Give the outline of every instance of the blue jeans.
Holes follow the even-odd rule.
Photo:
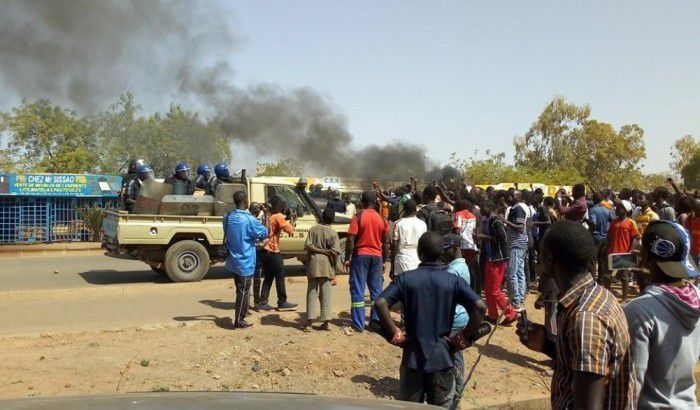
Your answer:
[[[515,307],[522,307],[527,289],[525,273],[525,257],[527,250],[519,248],[510,248],[510,257],[507,268],[508,276],[508,291],[511,304]]]
[[[455,388],[454,395],[450,409],[454,410],[458,409],[463,394],[464,372],[464,362],[463,351],[457,349],[452,355],[453,360],[454,364],[455,380]]]
[[[363,331],[365,322],[365,289],[369,285],[370,298],[372,302],[371,320],[379,320],[378,316],[374,308],[374,302],[378,295],[382,292],[383,282],[383,266],[382,257],[377,256],[355,255],[351,258],[350,269],[350,278],[349,278],[351,298],[351,315],[354,328],[359,331]]]

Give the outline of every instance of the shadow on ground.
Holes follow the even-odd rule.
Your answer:
[[[98,270],[92,270],[79,273],[85,282],[96,285],[132,284],[141,283],[169,283],[171,281],[167,275],[155,272],[144,263],[144,269],[135,271],[120,271],[112,269]],[[229,279],[233,277],[232,273],[227,272],[223,264],[212,266],[203,280]],[[293,278],[306,276],[304,265],[285,265],[285,272],[287,277]],[[132,258],[122,258],[126,260]]]
[[[305,322],[305,314],[297,312],[296,317],[292,320],[288,320],[284,318],[278,313],[266,314],[260,317],[260,324],[264,326],[276,326],[286,328],[293,328],[301,330]]]
[[[220,299],[217,299],[213,300],[200,300],[199,303],[203,304],[210,307],[217,309],[226,310],[234,310],[235,308],[235,303],[232,301],[227,302],[223,301]]]
[[[139,283],[168,283],[172,282],[167,275],[158,273],[152,270],[144,263],[144,270],[132,271],[102,270],[92,270],[78,273],[87,283],[95,285],[134,284]],[[224,266],[216,266],[211,268],[203,280],[225,279],[233,276],[225,270]]]
[[[509,351],[499,345],[489,344],[490,345],[478,347],[479,353],[487,357],[497,360],[505,361],[523,367],[534,367],[539,370],[542,370],[551,366],[551,360],[538,360],[531,357],[514,352]]]
[[[382,398],[394,398],[398,397],[400,383],[398,379],[390,377],[383,377],[379,379],[366,375],[356,375],[351,378],[352,383],[368,385],[369,390],[376,396]]]
[[[215,323],[215,325],[222,329],[231,330],[235,329],[232,318],[230,317],[220,317],[213,315],[197,315],[195,316],[179,316],[173,317],[173,320],[178,321],[184,322],[195,321],[211,321]]]

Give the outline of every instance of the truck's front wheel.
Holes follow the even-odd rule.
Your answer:
[[[174,243],[166,252],[164,266],[169,277],[175,282],[189,282],[200,281],[206,274],[210,266],[210,258],[207,250],[203,245],[196,241],[190,240],[185,240]]]

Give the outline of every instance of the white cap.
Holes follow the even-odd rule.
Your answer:
[[[621,202],[628,213],[632,211],[633,207],[632,203],[630,201],[626,200],[622,200]]]

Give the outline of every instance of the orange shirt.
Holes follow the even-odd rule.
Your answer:
[[[602,200],[600,204],[606,208],[606,209],[611,210],[614,208],[614,204],[612,202],[605,200],[603,202]]]
[[[280,252],[279,244],[281,231],[289,235],[293,235],[294,229],[291,223],[285,219],[285,215],[281,213],[273,214],[269,219],[269,240],[264,248],[270,252],[276,253]]]
[[[381,215],[383,218],[387,218],[389,217],[390,209],[390,203],[387,201],[381,201],[381,205],[380,209],[381,211]]]
[[[621,218],[616,218],[611,221],[608,233],[608,254],[617,253],[626,253],[630,252],[634,239],[640,236],[636,223],[632,219],[628,218],[620,219]]]

